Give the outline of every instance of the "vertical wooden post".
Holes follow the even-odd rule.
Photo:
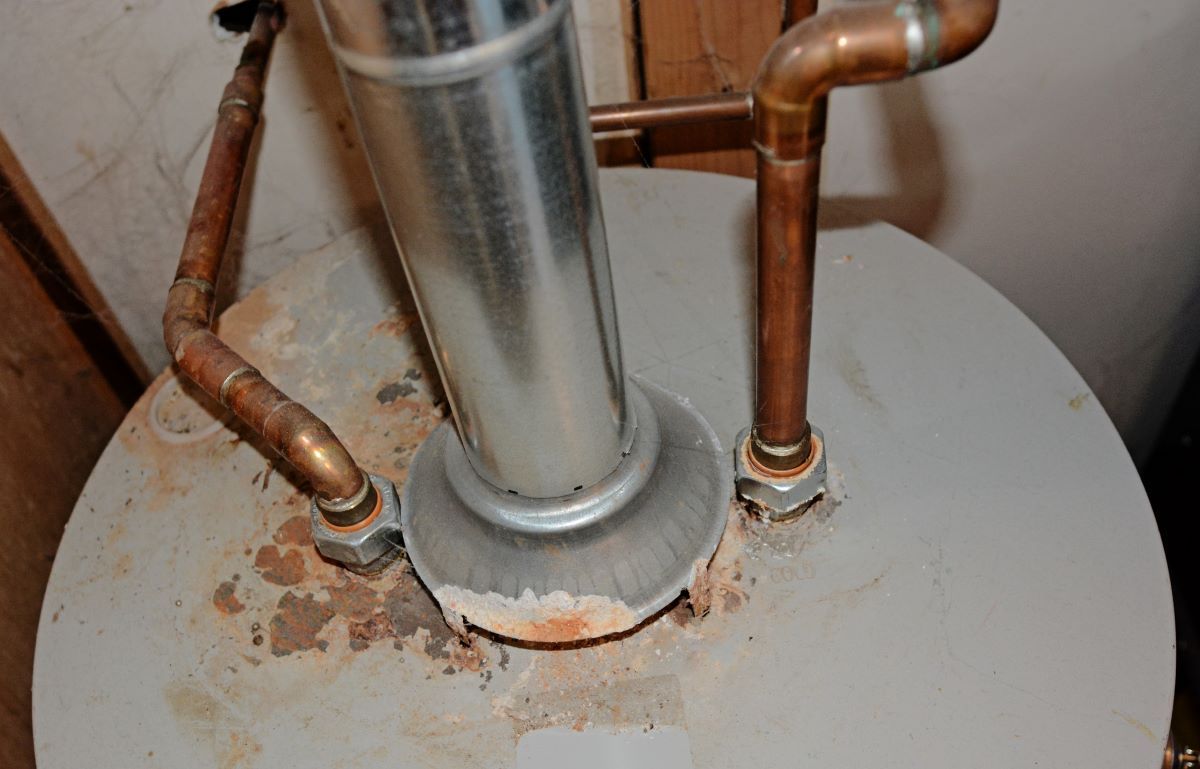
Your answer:
[[[0,443],[0,526],[6,535],[5,555],[0,560],[3,608],[0,612],[0,766],[16,769],[34,769],[30,697],[34,648],[43,592],[63,529],[86,479],[111,435],[148,380],[148,372],[5,142],[0,136],[0,286],[0,412],[4,438]]]
[[[0,563],[4,608],[0,615],[0,766],[34,769],[30,697],[34,648],[42,597],[58,542],[77,497],[97,458],[126,411],[20,254],[12,240],[0,228],[0,325],[0,422],[6,436],[0,446],[0,525],[5,534],[5,551]]]
[[[639,0],[634,8],[639,13],[645,93],[647,98],[702,94],[722,91],[747,90],[764,55],[781,31],[781,0]],[[747,122],[655,129],[650,141],[656,167],[693,169],[751,177],[755,176],[755,159],[750,143],[752,125]]]

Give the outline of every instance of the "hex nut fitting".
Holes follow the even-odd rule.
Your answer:
[[[750,428],[739,433],[735,454],[735,483],[738,496],[750,504],[764,517],[772,521],[784,521],[800,515],[827,490],[827,467],[823,434],[818,428],[812,427],[812,450],[815,455],[804,470],[794,475],[787,476],[768,474],[757,469],[750,457]]]
[[[355,571],[376,571],[374,567],[390,563],[402,544],[400,510],[400,505],[394,484],[382,476],[370,475],[370,480],[379,495],[380,505],[378,513],[369,518],[365,524],[348,530],[338,529],[327,524],[315,500],[311,504],[310,512],[313,537],[319,552],[327,558],[338,561]]]

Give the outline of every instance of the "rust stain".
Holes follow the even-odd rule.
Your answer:
[[[263,746],[242,730],[240,721],[225,700],[226,692],[214,692],[192,679],[169,682],[164,689],[164,696],[169,711],[180,726],[195,736],[199,745],[211,745],[218,768],[227,769],[256,765]],[[217,731],[228,731],[228,740],[212,740]]]
[[[201,684],[189,680],[172,682],[165,687],[164,694],[168,706],[176,720],[184,725],[204,729],[229,721],[232,715],[226,705],[217,699]]]
[[[357,622],[366,622],[376,614],[375,609],[381,602],[380,594],[363,582],[348,579],[345,583],[323,586],[330,597],[327,606],[336,614]]]
[[[237,583],[230,581],[225,581],[220,584],[214,592],[212,599],[213,604],[221,613],[229,615],[238,614],[245,610],[245,606],[236,596]]]
[[[299,515],[290,518],[277,528],[273,536],[273,541],[279,545],[294,545],[304,547],[310,547],[314,545],[311,532],[311,522],[309,516]]]
[[[247,347],[272,357],[278,352],[280,345],[290,339],[290,333],[294,328],[294,321],[290,324],[285,321],[293,316],[285,307],[276,301],[277,297],[271,291],[253,291],[237,303],[235,307],[220,316],[220,335],[236,348]]]
[[[745,547],[750,557],[756,557],[765,550],[776,555],[791,557],[799,556],[805,548],[828,537],[834,529],[831,521],[834,513],[841,504],[840,493],[836,490],[842,482],[835,471],[829,475],[830,490],[801,515],[786,522],[771,523],[757,517],[751,517],[744,520],[745,534]]]
[[[269,634],[271,654],[283,658],[297,651],[316,649],[326,651],[344,635],[346,647],[358,653],[384,641],[397,650],[422,653],[431,661],[445,662],[456,670],[482,671],[489,659],[479,644],[463,644],[448,627],[439,607],[403,561],[379,575],[366,576],[353,574],[322,558],[312,545],[309,517],[293,514],[272,531],[270,543],[244,553],[255,552],[254,565],[261,579],[261,587],[248,593],[257,603],[263,599],[274,602],[268,633],[258,633],[257,623],[252,629],[251,644],[263,644]],[[224,616],[265,607],[244,605],[237,597],[238,579],[221,581],[213,593],[213,604]],[[272,508],[304,504],[304,497],[294,494],[272,503]],[[269,589],[273,585],[292,588],[280,594]]]
[[[820,598],[817,602],[833,602],[851,608],[857,606],[864,597],[881,585],[889,573],[892,566],[888,565],[878,575],[857,586],[841,590],[833,591]]]
[[[349,646],[352,650],[359,651],[365,650],[374,642],[389,638],[395,637],[395,629],[390,619],[386,613],[380,611],[372,614],[365,620],[358,622],[352,621],[348,627]]]
[[[260,548],[255,558],[254,567],[260,571],[263,579],[268,582],[282,586],[293,586],[298,584],[306,578],[305,559],[298,550],[290,549],[281,554],[279,548],[274,545],[268,545]]]
[[[129,573],[133,565],[133,559],[132,555],[125,553],[120,556],[116,562],[113,569],[113,576],[115,580]]]
[[[709,577],[709,564],[699,559],[694,566],[694,576],[687,589],[688,603],[691,607],[693,615],[697,617],[703,617],[708,613],[711,607],[712,587]]]
[[[290,590],[279,599],[277,606],[278,611],[271,619],[269,624],[271,647],[271,652],[275,657],[286,656],[294,652],[316,649],[324,652],[328,647],[328,641],[316,637],[334,616],[334,612],[325,605],[315,599],[311,592],[300,598]]]
[[[229,743],[220,765],[222,769],[233,769],[240,766],[250,766],[257,763],[257,757],[262,751],[262,745],[247,735],[239,732],[232,732],[229,736]]]
[[[383,598],[383,609],[391,621],[397,639],[415,638],[422,629],[428,634],[423,645],[423,651],[433,659],[448,659],[450,655],[449,648],[458,643],[457,638],[446,623],[440,609],[407,567],[402,576]]]
[[[406,398],[413,395],[417,392],[416,388],[408,381],[397,381],[386,385],[377,392],[375,397],[381,405],[386,405],[393,404],[399,398]]]
[[[743,507],[735,501],[730,504],[725,532],[702,577],[697,573],[698,606],[696,598],[691,598],[695,615],[702,616],[710,610],[720,614],[729,614],[740,610],[749,600],[749,595],[740,585],[743,577],[742,556],[744,546],[751,534],[751,520]]]
[[[403,337],[412,326],[418,322],[419,318],[417,313],[400,311],[395,305],[388,309],[386,317],[371,328],[370,336],[384,335],[396,337]]]
[[[450,662],[461,670],[465,670],[473,672],[479,672],[486,666],[488,659],[482,648],[478,638],[472,635],[466,644],[456,639],[447,642]]]
[[[1160,741],[1153,731],[1145,723],[1123,712],[1113,709],[1112,713],[1122,718],[1125,722],[1148,738],[1157,745]]]
[[[119,518],[111,528],[109,533],[105,541],[105,548],[113,548],[118,542],[126,536],[126,524],[124,518]]]

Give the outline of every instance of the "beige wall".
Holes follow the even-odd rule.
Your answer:
[[[243,40],[217,40],[209,23],[210,1],[23,0],[8,5],[0,31],[0,126],[152,370],[166,365],[168,358],[161,341],[161,305],[172,276],[208,146],[221,88],[232,74]],[[290,261],[378,214],[375,190],[311,0],[288,2],[289,20],[273,55],[258,149],[235,238],[234,259],[225,275],[236,275],[239,296]],[[618,3],[581,8],[581,46],[593,59],[609,56],[603,72],[588,75],[592,92],[611,101],[629,97]]]
[[[1200,325],[1200,133],[1200,84],[1191,47],[1200,36],[1200,4],[1193,0],[1055,0],[1005,0],[995,36],[975,57],[951,69],[898,85],[842,92],[835,95],[825,175],[826,194],[926,238],[985,277],[1041,325],[1091,383],[1136,452],[1148,445],[1195,344]],[[236,59],[239,43],[216,41],[208,27],[208,2],[25,0],[8,4],[0,31],[0,129],[9,139],[146,359],[156,368],[167,361],[159,339],[159,318],[206,148],[217,96]],[[236,287],[243,291],[291,260],[374,215],[377,203],[349,116],[309,0],[292,0],[290,21],[274,59],[256,172],[240,231],[245,234]],[[601,76],[590,82],[595,99],[621,99],[627,94],[617,0],[585,0],[583,37]]]
[[[1200,51],[1200,3],[1195,0],[1001,0],[1001,13],[994,35],[974,56],[950,68],[895,85],[838,92],[834,97],[824,179],[826,195],[854,200],[862,211],[899,225],[933,243],[982,276],[1025,311],[1065,353],[1097,393],[1137,457],[1150,445],[1200,342]]]

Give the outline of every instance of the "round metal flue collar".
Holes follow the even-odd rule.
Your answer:
[[[428,437],[412,460],[402,502],[402,525],[408,554],[418,575],[432,593],[452,627],[472,625],[504,637],[539,643],[571,642],[617,634],[632,628],[678,598],[706,568],[723,533],[732,492],[732,472],[718,439],[703,417],[685,399],[647,382],[633,378],[630,389],[638,426],[630,453],[609,478],[594,486],[555,500],[525,498],[484,486],[465,460],[452,423],[444,423]]]

